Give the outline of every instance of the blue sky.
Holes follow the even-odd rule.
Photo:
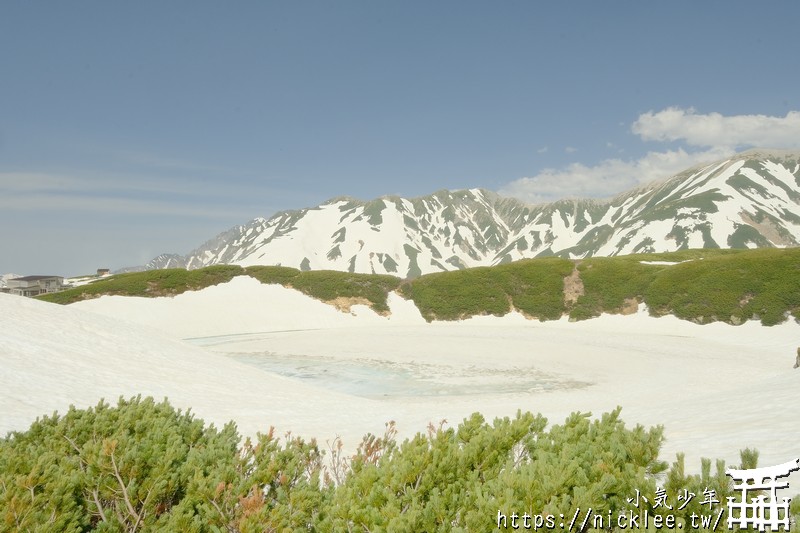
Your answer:
[[[800,74],[797,67],[799,3],[779,2],[366,2],[3,2],[0,12],[0,272],[73,274],[143,263],[161,252],[185,253],[230,226],[283,210],[312,206],[340,194],[368,199],[387,194],[421,196],[439,189],[481,187],[535,202],[575,196],[608,197],[634,186],[752,146],[797,148],[800,143]]]

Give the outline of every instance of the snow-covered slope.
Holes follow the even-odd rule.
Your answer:
[[[386,420],[396,420],[404,438],[444,418],[453,425],[476,410],[488,417],[511,415],[519,409],[540,412],[555,422],[575,411],[601,413],[622,404],[627,423],[666,424],[665,459],[672,461],[676,451],[687,451],[688,468],[697,470],[700,456],[737,460],[739,449],[756,446],[765,465],[796,458],[800,426],[791,414],[800,411],[800,370],[792,370],[800,329],[794,320],[769,328],[752,321],[737,327],[720,323],[701,326],[669,316],[654,319],[645,312],[626,316],[607,316],[571,324],[567,319],[547,322],[530,321],[515,312],[504,317],[482,316],[459,322],[425,323],[412,303],[393,296],[390,302],[391,318],[381,317],[362,307],[353,317],[286,288],[262,286],[243,276],[228,283],[171,298],[133,298],[106,296],[68,306],[97,313],[157,327],[167,335],[177,337],[252,364],[254,376],[264,368],[291,377],[297,391],[311,395],[299,403],[295,394],[279,393],[269,417],[280,428],[319,425],[304,435],[327,438],[336,433],[352,436],[381,430]],[[213,396],[220,382],[236,381],[238,391],[219,398],[234,419],[248,418],[276,384],[264,380],[263,390],[251,390],[252,382],[217,365],[205,375],[192,368],[186,379],[208,380]],[[106,353],[109,347],[90,330],[81,351]],[[117,349],[125,359],[141,340],[125,336]],[[27,353],[32,359],[41,349],[33,339]],[[150,378],[163,384],[176,370],[167,370],[166,374]],[[340,400],[333,390],[349,394],[352,404]],[[306,392],[309,381],[328,391]],[[186,357],[169,353],[170,358],[185,364]],[[228,405],[242,400],[241,414]],[[48,318],[31,316],[31,322]],[[49,394],[43,387],[36,394]],[[83,380],[82,387],[95,386]]]
[[[565,200],[535,207],[485,190],[440,191],[425,197],[410,199],[387,197],[367,202],[346,198],[333,199],[317,207],[279,213],[269,219],[258,218],[220,234],[185,257],[165,253],[151,261],[145,268],[200,267],[216,264],[281,265],[313,270],[324,269],[369,273],[386,273],[405,277],[466,267],[483,266],[539,256],[554,255],[575,258],[708,247],[733,248],[776,246],[794,246],[800,244],[800,152],[750,151],[735,157],[686,171],[668,180],[619,195],[609,201]]]
[[[169,337],[158,330],[113,317],[11,295],[0,294],[0,395],[0,435],[10,430],[24,430],[39,416],[58,411],[62,413],[72,404],[83,408],[95,405],[102,397],[113,404],[119,396],[150,395],[157,399],[168,397],[172,404],[183,409],[191,407],[194,414],[219,425],[234,419],[242,432],[251,435],[275,425],[281,431],[292,430],[299,434],[331,437],[352,426],[352,417],[369,420],[372,427],[379,429],[385,421],[373,402],[317,388],[271,374]],[[347,435],[354,441],[361,433]]]
[[[391,313],[388,317],[380,316],[365,305],[353,305],[350,313],[340,312],[333,306],[282,286],[263,284],[250,276],[237,276],[227,283],[166,298],[106,296],[74,303],[70,307],[101,313],[110,316],[120,316],[137,323],[158,329],[171,336],[179,338],[203,337],[272,331],[310,330],[391,324],[423,324],[425,321],[414,304],[393,293],[388,297]]]

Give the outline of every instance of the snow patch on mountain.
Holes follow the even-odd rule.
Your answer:
[[[165,254],[154,259],[145,268],[197,268],[214,264],[281,265],[307,270],[323,269],[413,277],[427,273],[503,263],[528,258],[555,255],[571,258],[669,251],[700,247],[741,248],[798,246],[800,236],[800,152],[758,150],[685,171],[669,179],[624,193],[608,201],[586,200],[565,200],[543,205],[530,205],[483,190],[440,191],[421,198],[385,197],[366,202],[348,198],[336,198],[313,208],[279,213],[269,219],[259,218],[220,234],[186,256]]]
[[[8,280],[17,278],[22,277],[21,275],[10,273],[6,273],[8,274],[4,274],[0,275],[0,288],[6,288]]]

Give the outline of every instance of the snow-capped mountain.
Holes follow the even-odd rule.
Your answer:
[[[800,242],[800,152],[753,150],[713,164],[692,168],[669,179],[621,194],[609,200],[564,200],[542,205],[531,205],[484,190],[440,191],[428,196],[411,199],[390,196],[366,202],[348,198],[336,198],[312,208],[278,213],[269,219],[258,218],[220,234],[186,256],[162,255],[150,262],[146,268],[186,267],[191,269],[215,264],[280,265],[309,270],[329,269],[354,272],[383,273],[411,277],[426,273],[495,264],[526,258],[553,255],[576,258],[709,247],[740,248],[797,246]]]
[[[8,280],[17,278],[22,276],[16,274],[10,273],[6,273],[8,274],[4,274],[0,275],[0,289],[7,287],[7,284]]]

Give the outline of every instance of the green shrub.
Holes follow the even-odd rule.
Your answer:
[[[37,420],[28,431],[12,433],[0,442],[0,531],[43,531],[225,531],[256,523],[283,528],[303,527],[314,520],[326,495],[319,480],[321,452],[313,444],[290,438],[283,446],[271,434],[259,435],[255,445],[248,440],[240,449],[240,439],[232,422],[219,430],[171,407],[166,401],[160,403],[138,397],[128,400],[120,399],[115,408],[103,403],[86,410],[71,409],[62,417],[55,415]]]
[[[294,278],[300,274],[300,270],[289,267],[277,266],[250,266],[244,268],[244,273],[252,277],[265,284],[278,284],[286,286],[291,283]]]
[[[426,275],[404,282],[394,276],[327,271],[302,271],[288,267],[219,265],[196,270],[168,269],[116,275],[81,287],[38,297],[46,301],[65,304],[105,294],[132,296],[169,296],[226,282],[238,275],[249,275],[264,283],[274,283],[293,288],[317,299],[331,301],[341,298],[365,300],[377,313],[388,312],[387,293],[397,290],[415,303],[426,320],[456,320],[478,315],[502,316],[514,309],[541,320],[553,320],[567,314],[574,320],[588,319],[604,313],[619,313],[629,301],[645,302],[653,315],[673,314],[681,318],[702,323],[721,321],[737,324],[749,319],[759,319],[765,326],[780,323],[789,315],[800,318],[800,248],[782,249],[730,250],[705,249],[576,260],[584,292],[573,305],[564,303],[564,281],[574,268],[574,261],[552,257],[523,260],[490,267],[482,267]],[[653,261],[680,263],[671,265],[644,264]]]
[[[626,299],[640,299],[646,288],[659,268],[652,265],[643,264],[634,256],[627,257],[601,258],[592,258],[581,261],[577,267],[584,287],[584,294],[578,298],[574,308],[570,311],[570,317],[574,319],[597,316],[604,312],[618,313],[622,310]]]
[[[488,423],[480,414],[474,414],[452,429],[443,424],[398,443],[392,422],[382,437],[367,434],[353,457],[344,457],[336,440],[327,461],[315,442],[289,436],[281,442],[271,430],[241,444],[233,423],[217,429],[162,402],[137,397],[111,406],[102,402],[86,411],[72,408],[64,415],[39,418],[26,432],[15,432],[0,440],[0,531],[408,531],[451,532],[484,531],[497,529],[498,514],[532,512],[556,515],[580,507],[604,516],[633,508],[627,499],[639,492],[650,501],[643,506],[653,515],[664,511],[654,508],[655,485],[664,486],[672,503],[685,488],[698,495],[713,489],[721,502],[732,492],[720,460],[715,475],[710,472],[711,461],[703,459],[701,475],[685,475],[682,454],[669,470],[658,454],[664,438],[662,428],[624,427],[619,408],[592,421],[590,414],[573,413],[563,423],[549,427],[542,416],[523,412]],[[699,497],[690,505],[670,512],[686,525],[691,512],[702,513]],[[752,468],[755,454],[744,451],[741,464]]]
[[[772,325],[782,322],[789,313],[800,319],[800,248],[788,249],[763,249],[744,251],[732,254],[711,254],[702,259],[684,263],[660,270],[645,291],[645,300],[653,313],[658,315],[673,314],[681,318],[704,323],[714,321],[737,322],[759,318],[764,325]]]
[[[144,297],[173,296],[189,290],[197,290],[229,281],[234,277],[243,273],[243,269],[235,265],[216,265],[195,270],[173,269],[152,270],[140,272],[117,274],[107,278],[82,286],[55,293],[38,296],[42,300],[54,303],[67,304],[103,295],[140,296]]]
[[[377,312],[385,312],[389,310],[387,300],[389,292],[396,289],[400,283],[399,278],[387,275],[362,274],[333,271],[300,271],[292,268],[273,266],[254,266],[245,268],[245,273],[257,279],[263,283],[274,283],[293,288],[309,296],[325,301],[332,301],[338,298],[349,298],[364,299],[368,301],[371,308]]]
[[[396,289],[400,283],[400,279],[391,275],[361,274],[333,271],[307,271],[301,273],[291,280],[291,287],[315,298],[325,301],[330,301],[340,298],[362,298],[368,300],[371,308],[377,312],[389,312],[387,297],[389,292]]]
[[[481,267],[449,272],[429,274],[404,283],[401,288],[402,294],[413,300],[426,320],[456,320],[477,315],[505,315],[513,308],[541,320],[560,318],[564,312],[563,289],[564,278],[574,269],[570,260],[551,257],[547,258],[524,260],[492,267]]]

